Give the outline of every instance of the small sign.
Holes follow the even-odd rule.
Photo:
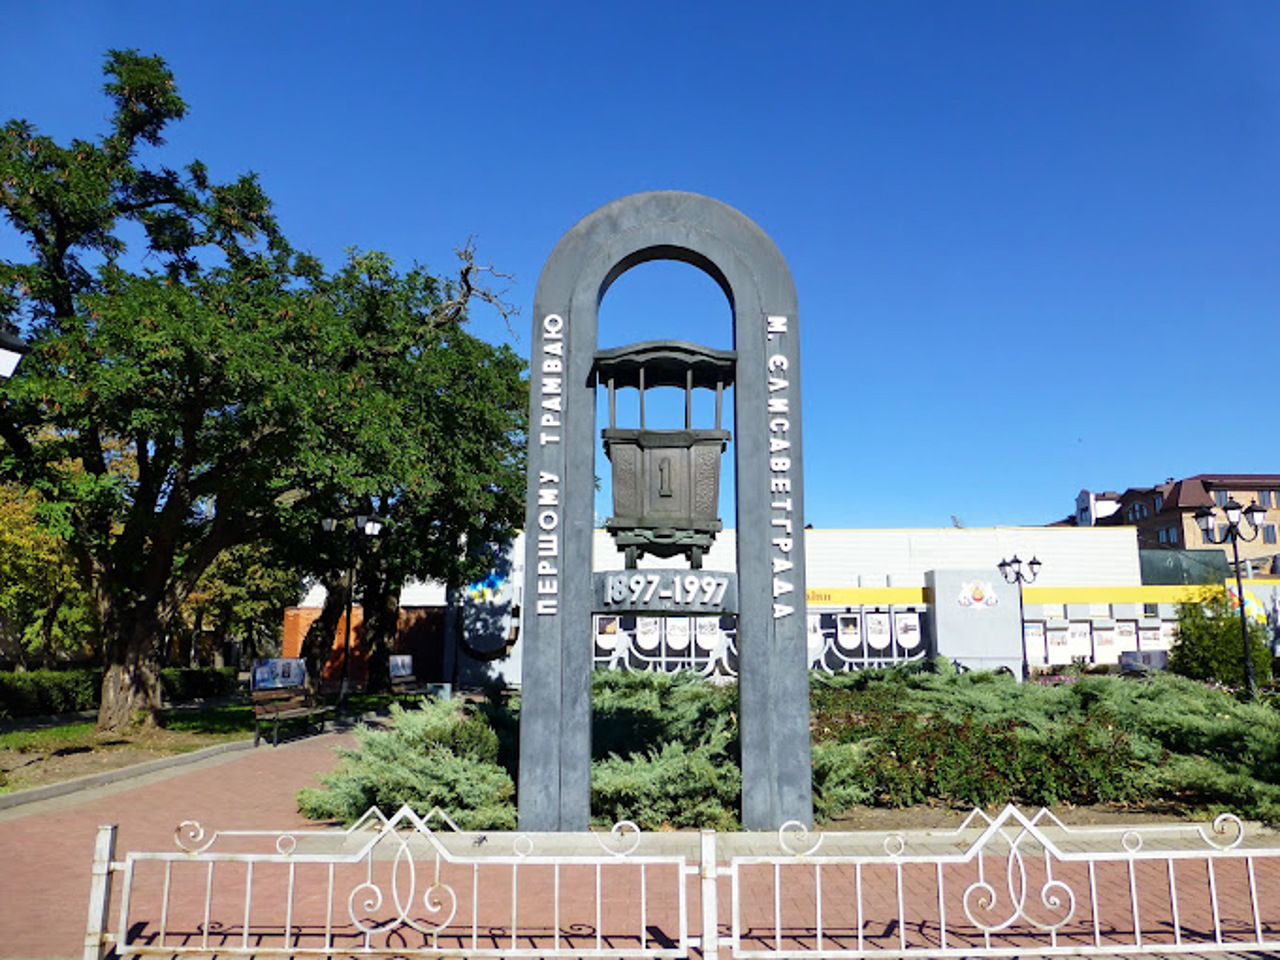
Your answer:
[[[862,642],[861,629],[861,615],[857,613],[845,613],[837,615],[837,642],[842,650],[853,651],[859,648]]]
[[[252,690],[283,689],[302,686],[305,682],[306,673],[304,660],[300,658],[274,658],[256,660],[253,667]]]
[[[919,617],[918,612],[897,612],[894,616],[895,635],[899,645],[903,650],[910,651],[915,650],[921,643],[921,633]]]
[[[667,645],[670,649],[682,652],[688,648],[690,643],[690,622],[688,618],[676,617],[669,617],[665,623]]]
[[[1138,639],[1137,624],[1132,621],[1118,621],[1115,627],[1116,646],[1119,652],[1136,651],[1138,647]]]
[[[880,612],[866,613],[865,619],[867,635],[867,643],[873,650],[882,651],[888,648],[891,642],[891,634],[890,617],[888,613]]]
[[[1027,659],[1029,664],[1041,665],[1048,663],[1045,624],[1038,622],[1024,624],[1024,637]]]
[[[413,670],[412,655],[408,654],[394,654],[390,656],[389,673],[392,680],[413,677]]]
[[[1087,621],[1073,621],[1068,624],[1066,636],[1069,650],[1069,654],[1073,661],[1081,659],[1086,660],[1091,660],[1093,654],[1091,638],[1092,638],[1091,623]]]

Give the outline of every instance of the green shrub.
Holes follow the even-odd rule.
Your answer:
[[[722,686],[709,683],[697,674],[689,672],[674,674],[597,671],[592,682],[593,758],[602,759],[615,755],[649,754],[672,742],[693,748],[708,744],[736,758],[737,752],[737,685]]]
[[[164,668],[161,672],[161,685],[164,697],[171,703],[181,703],[234,693],[237,689],[238,677],[235,668]]]
[[[738,763],[737,686],[715,686],[694,673],[667,674],[600,671],[593,676],[593,734],[592,813],[597,822],[607,824],[628,818],[647,830],[668,827],[733,827],[740,804],[741,775]]]
[[[497,763],[498,737],[485,721],[452,701],[424,702],[415,709],[391,706],[391,724],[385,729],[357,727],[357,750],[339,750],[340,764],[336,771],[320,777],[322,788],[304,788],[298,795],[299,810],[308,818],[353,821],[374,805],[389,814],[406,804],[423,816],[438,806],[464,830],[515,828],[514,786],[510,777]]]
[[[1180,604],[1178,610],[1178,638],[1171,652],[1169,667],[1176,674],[1198,680],[1215,680],[1237,688],[1245,685],[1244,647],[1239,612],[1232,609],[1224,591],[1213,590],[1202,602]],[[1257,682],[1264,683],[1270,680],[1272,659],[1265,626],[1250,619],[1247,624],[1251,657]]]
[[[1266,703],[1241,704],[1228,692],[1164,673],[1143,682],[1105,676],[1085,676],[1074,682],[1047,687],[978,674],[952,675],[884,671],[873,677],[815,678],[813,685],[815,809],[822,818],[838,815],[843,799],[897,806],[929,800],[962,805],[1014,802],[1029,804],[1165,801],[1202,814],[1228,808],[1244,816],[1272,820],[1280,813],[1280,714]],[[873,799],[856,799],[865,790]]]
[[[1246,817],[1280,822],[1280,714],[1267,703],[1241,703],[1226,691],[1165,673],[1140,682],[1108,676],[1083,676],[1074,682],[1045,687],[987,674],[947,675],[900,669],[836,677],[815,676],[811,681],[813,796],[816,816],[830,820],[858,803],[893,806],[939,801],[957,806],[1163,801],[1190,812],[1211,813],[1227,809]],[[735,691],[688,677],[598,674],[593,684],[595,709],[592,813],[598,824],[632,819],[645,828],[736,827],[741,785]],[[437,804],[471,828],[498,828],[516,822],[512,803],[517,705],[494,700],[470,714],[447,702],[394,712],[390,730],[359,732],[360,750],[343,752],[343,764],[321,790],[303,791],[299,803],[309,816],[350,821],[375,804],[388,811],[405,802],[424,813]]]
[[[874,799],[872,791],[862,780],[862,772],[867,762],[865,755],[867,743],[846,743],[829,740],[819,740],[812,745],[812,786],[815,817],[819,820],[830,820],[857,805],[871,805]]]
[[[103,672],[97,668],[76,668],[64,670],[39,670],[0,673],[0,718],[11,718],[52,715],[96,709],[99,703]]]
[[[594,763],[592,774],[592,812],[596,821],[608,824],[630,819],[643,829],[710,827],[730,830],[739,826],[735,813],[740,801],[741,775],[737,766],[709,746],[690,748],[679,742],[671,742],[649,755],[614,756]]]

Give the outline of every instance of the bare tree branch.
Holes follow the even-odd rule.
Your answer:
[[[491,306],[501,315],[511,336],[519,341],[519,336],[512,324],[512,318],[519,315],[519,308],[504,298],[514,280],[514,275],[496,270],[491,264],[476,264],[474,238],[469,237],[463,246],[454,250],[462,264],[459,273],[457,295],[443,304],[440,317],[448,322],[457,322],[461,320],[469,302],[473,298]],[[505,284],[495,290],[483,275]]]

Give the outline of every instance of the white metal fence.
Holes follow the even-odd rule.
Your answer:
[[[350,830],[204,832],[196,823],[181,824],[172,852],[131,851],[116,860],[114,826],[100,829],[84,960],[99,960],[113,948],[119,956],[598,957],[948,957],[1232,953],[1280,949],[1280,848],[1263,845],[1229,815],[1209,826],[1067,828],[1045,811],[1029,816],[1010,806],[993,818],[975,810],[957,830],[896,833],[810,833],[793,824],[776,834],[642,834],[630,823],[601,834],[462,833],[437,813],[421,819],[406,806],[389,819],[374,809]]]

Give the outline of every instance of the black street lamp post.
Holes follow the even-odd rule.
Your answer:
[[[354,576],[361,536],[376,537],[381,532],[382,522],[376,517],[361,514],[352,518],[352,526],[349,532],[347,581],[342,677],[339,698],[340,710],[345,713],[347,706],[350,682],[349,658],[353,611]],[[338,528],[339,521],[334,518],[325,518],[320,522],[324,531],[331,533]]]
[[[1255,668],[1250,647],[1238,544],[1240,540],[1250,542],[1256,539],[1260,531],[1265,509],[1256,503],[1245,509],[1231,497],[1223,506],[1227,521],[1225,532],[1215,536],[1214,529],[1215,512],[1210,506],[1203,506],[1195,512],[1195,519],[1202,532],[1205,542],[1220,545],[1230,541],[1232,548],[1243,649],[1247,700],[1253,700],[1256,694]],[[1253,533],[1247,536],[1242,533],[1241,519],[1246,520]]]
[[[1016,554],[1010,559],[1004,559],[997,565],[1006,583],[1017,584],[1019,600],[1019,623],[1021,634],[1022,664],[1022,680],[1029,680],[1030,673],[1025,631],[1025,613],[1023,595],[1023,585],[1035,582],[1042,563],[1034,556],[1026,565],[1027,569],[1023,570],[1023,563]]]

